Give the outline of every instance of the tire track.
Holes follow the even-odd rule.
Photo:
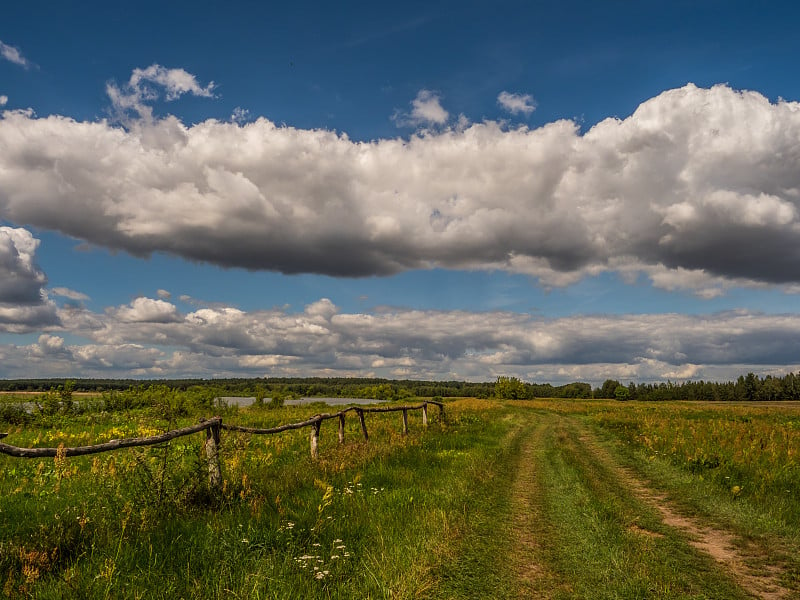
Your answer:
[[[739,586],[752,596],[766,600],[782,600],[793,597],[793,592],[782,585],[780,581],[781,569],[779,565],[769,564],[769,557],[750,544],[744,549],[732,533],[703,524],[696,519],[680,514],[669,502],[665,495],[652,489],[632,470],[619,464],[605,447],[583,426],[583,432],[580,437],[581,442],[594,453],[597,458],[616,474],[621,484],[632,492],[638,498],[658,511],[664,524],[679,530],[685,535],[689,544],[713,558]],[[760,568],[753,567],[753,563],[768,565]]]

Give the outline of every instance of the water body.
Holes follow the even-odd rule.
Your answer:
[[[387,401],[382,400],[363,398],[332,398],[310,397],[302,397],[304,398],[287,400],[283,403],[287,406],[297,406],[314,403],[324,403],[330,406],[341,406],[353,404],[360,405],[379,404]],[[255,403],[255,397],[221,397],[214,399],[218,402],[223,402],[229,406],[248,407]],[[264,404],[270,402],[271,398],[264,398]]]

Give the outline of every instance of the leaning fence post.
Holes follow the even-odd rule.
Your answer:
[[[215,489],[219,487],[221,478],[219,459],[219,451],[220,437],[221,421],[218,417],[206,430],[206,454],[208,462],[209,483],[210,487]]]
[[[402,412],[403,434],[403,435],[407,435],[408,433],[408,412],[406,408],[403,408]]]
[[[422,405],[422,421],[423,427],[427,427],[428,425],[427,403],[426,403]]]
[[[321,420],[318,420],[312,423],[312,428],[310,442],[311,456],[314,460],[318,459],[318,444],[320,428],[321,424]]]
[[[361,428],[365,441],[368,441],[368,436],[367,429],[364,416],[364,410],[356,409],[359,419]]]
[[[345,413],[343,412],[339,414],[339,418],[338,439],[340,444],[344,444],[344,440],[345,430],[344,432],[345,424]]]

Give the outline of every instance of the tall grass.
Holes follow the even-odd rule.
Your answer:
[[[0,457],[0,588],[7,597],[66,598],[173,598],[177,597],[316,598],[409,598],[432,592],[438,582],[437,569],[468,525],[463,503],[480,503],[475,495],[487,491],[475,483],[477,473],[492,472],[498,444],[507,425],[470,406],[454,404],[447,424],[433,420],[427,432],[412,412],[410,435],[402,436],[399,414],[368,414],[369,443],[363,442],[357,419],[349,418],[345,445],[338,445],[335,425],[323,426],[318,462],[310,459],[308,430],[291,431],[278,436],[254,436],[224,431],[222,441],[222,489],[209,490],[201,434],[177,440],[161,447],[125,450],[89,457],[26,460]],[[75,445],[146,434],[195,422],[201,413],[169,404],[156,409],[62,416],[55,420],[5,428],[12,434],[5,441],[23,446]],[[227,413],[226,421],[266,427],[307,418],[313,408],[255,408]]]
[[[308,428],[269,437],[222,431],[222,486],[210,489],[202,433],[150,448],[127,449],[90,457],[38,459],[0,458],[0,597],[30,598],[516,598],[527,588],[547,597],[631,597],[737,597],[736,584],[709,559],[697,554],[680,533],[660,524],[658,513],[621,486],[612,468],[584,441],[590,429],[599,432],[614,460],[631,466],[674,500],[745,535],[762,536],[786,553],[788,569],[800,569],[791,552],[798,547],[800,480],[796,463],[800,414],[796,408],[777,408],[544,400],[503,403],[470,399],[447,403],[448,423],[439,422],[436,410],[431,411],[431,427],[423,431],[418,412],[410,413],[410,435],[403,436],[400,413],[368,413],[369,443],[364,443],[357,418],[348,414],[344,445],[338,444],[335,420],[322,424],[318,461],[310,458]],[[1,425],[9,443],[21,446],[69,446],[146,435],[190,424],[221,410],[225,422],[261,427],[305,420],[320,407],[211,408],[201,399],[166,390],[144,398],[128,396],[66,413],[34,414],[26,422]],[[518,570],[546,574],[521,586]],[[520,554],[520,538],[537,550],[531,555]],[[518,486],[518,472],[526,470],[530,484]]]
[[[626,410],[596,415],[597,423],[652,459],[665,459],[681,470],[711,483],[731,498],[746,501],[788,523],[800,522],[800,417],[796,408],[744,406],[713,407],[682,404],[671,405],[668,411],[658,405],[630,405]]]

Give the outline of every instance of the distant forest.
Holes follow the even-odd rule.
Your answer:
[[[688,381],[681,383],[631,383],[625,385],[611,378],[594,390],[588,383],[576,382],[560,386],[524,382],[514,377],[499,377],[493,382],[393,380],[376,378],[257,378],[148,380],[128,379],[74,379],[72,389],[77,392],[101,392],[142,389],[154,386],[164,386],[181,390],[211,388],[216,395],[275,397],[349,397],[393,400],[411,397],[463,397],[524,399],[541,398],[613,398],[621,400],[646,400],[767,401],[800,400],[800,374],[790,373],[782,377],[772,376],[761,377],[749,373],[729,382]],[[29,391],[40,392],[56,389],[66,383],[66,379],[19,379],[15,380],[0,380],[0,391],[9,392]]]

